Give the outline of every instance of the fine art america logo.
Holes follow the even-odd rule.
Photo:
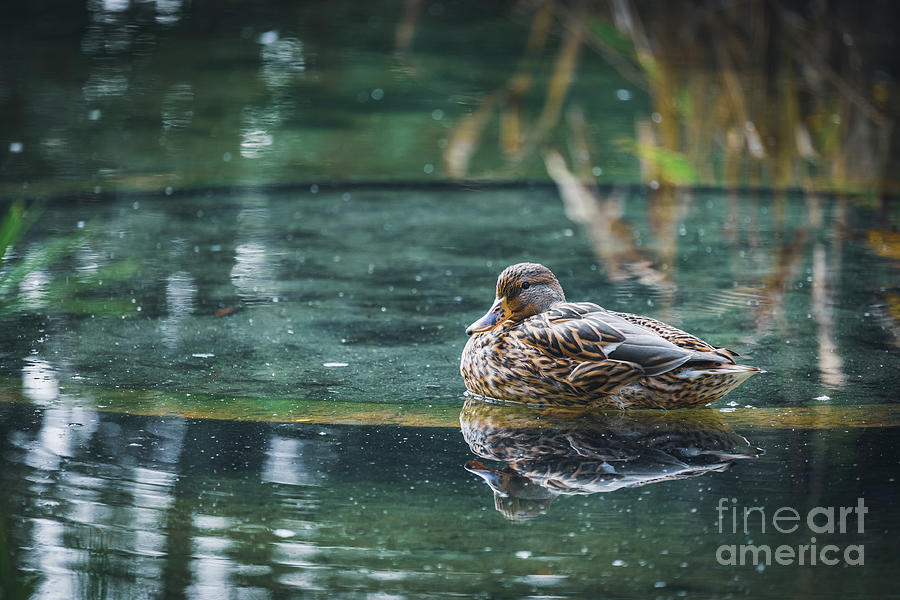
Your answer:
[[[863,498],[857,498],[857,506],[843,506],[815,507],[803,514],[792,507],[784,506],[771,511],[761,507],[737,506],[737,498],[720,498],[716,507],[717,517],[717,529],[720,534],[745,535],[758,534],[794,534],[804,525],[810,536],[809,542],[797,545],[782,544],[773,546],[765,544],[722,544],[716,551],[716,561],[722,565],[754,565],[760,568],[774,564],[785,565],[838,565],[859,566],[864,565],[864,544],[839,545],[817,543],[816,535],[831,534],[864,534],[864,517],[868,511]]]

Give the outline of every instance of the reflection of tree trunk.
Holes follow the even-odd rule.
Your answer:
[[[399,54],[405,54],[410,48],[415,31],[422,4],[421,0],[406,0],[403,18],[397,27],[395,35],[395,52]]]
[[[819,366],[822,382],[832,387],[841,387],[847,382],[843,370],[843,362],[836,342],[834,306],[836,302],[835,296],[841,271],[842,248],[846,227],[846,201],[840,196],[834,203],[834,214],[830,237],[831,243],[827,254],[825,246],[821,243],[815,246],[813,260],[813,311],[819,325],[818,338]],[[821,200],[815,195],[819,223],[822,222]]]
[[[480,105],[471,113],[465,116],[453,130],[444,155],[445,168],[450,178],[462,178],[467,175],[469,162],[472,156],[477,150],[479,146],[481,135],[502,96],[501,92],[496,91],[481,101]]]
[[[812,311],[818,325],[817,339],[818,345],[818,365],[821,381],[828,387],[842,387],[844,383],[843,362],[839,354],[835,339],[833,307],[834,303],[833,282],[834,269],[829,269],[825,247],[822,243],[817,243],[813,250],[813,268]],[[832,250],[832,256],[837,251]]]
[[[774,249],[776,262],[771,271],[761,284],[752,288],[762,298],[756,311],[756,337],[770,333],[773,328],[773,321],[779,319],[780,328],[784,329],[786,325],[783,312],[785,292],[790,288],[792,280],[796,278],[804,257],[803,249],[806,243],[807,232],[804,228],[793,233],[793,240],[789,243],[785,243],[783,239],[778,246]]]

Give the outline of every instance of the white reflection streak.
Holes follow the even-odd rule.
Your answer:
[[[191,564],[192,578],[192,583],[187,589],[187,596],[191,598],[206,599],[204,598],[217,599],[223,597],[231,587],[229,580],[234,565],[230,559],[211,556],[204,556],[193,560]]]
[[[36,469],[44,471],[55,471],[59,469],[61,457],[69,457],[73,455],[72,448],[88,440],[96,428],[96,423],[93,412],[83,408],[63,405],[57,408],[48,408],[43,411],[42,425],[35,447],[31,448],[25,460],[26,464]]]
[[[176,23],[180,20],[183,6],[182,0],[156,0],[156,21],[161,24],[166,25],[172,25]]]
[[[128,9],[130,2],[129,0],[101,0],[102,10],[109,12],[122,12]]]
[[[166,303],[168,315],[160,324],[160,328],[164,344],[171,348],[177,346],[181,340],[180,329],[180,324],[194,312],[197,291],[197,287],[192,276],[184,271],[178,271],[168,276],[166,280]]]
[[[226,554],[234,543],[227,537],[234,524],[232,519],[205,515],[194,515],[192,530],[207,531],[213,535],[196,535],[193,540],[191,568],[192,574],[192,583],[187,589],[187,596],[191,598],[220,598],[231,588],[230,579],[236,565]]]
[[[80,246],[75,254],[75,258],[77,263],[75,270],[79,275],[89,275],[96,274],[101,265],[105,265],[109,262],[107,258],[98,252],[93,251],[87,244]]]
[[[179,478],[175,472],[139,467],[135,467],[132,471],[130,490],[133,500],[129,505],[131,514],[129,522],[134,532],[133,551],[139,556],[162,557],[166,555],[166,535],[164,529],[166,514],[174,502],[174,487]],[[178,462],[184,445],[185,422],[180,420],[166,420],[151,424],[146,430],[152,437],[161,440],[160,444],[151,446],[148,452],[150,460],[156,464],[167,465],[171,468]],[[139,561],[141,571],[134,573],[148,582],[161,582],[164,568],[164,561]]]
[[[31,531],[32,541],[32,556],[26,560],[27,564],[37,565],[37,570],[43,577],[33,597],[45,600],[69,600],[78,597],[77,590],[74,585],[77,581],[73,576],[67,565],[72,561],[72,552],[67,548],[63,538],[65,526],[60,522],[47,519],[33,519]]]
[[[293,76],[306,71],[306,61],[303,51],[303,42],[296,38],[284,38],[269,42],[261,41],[260,59],[262,64],[260,76],[270,88],[279,88],[289,84]]]
[[[124,12],[129,8],[130,0],[89,0],[88,5],[89,12],[93,21],[100,23],[115,23]]]
[[[314,476],[302,462],[304,442],[293,438],[273,437],[270,441],[267,458],[262,470],[261,477],[262,481],[290,485],[316,485],[317,483]]]
[[[165,536],[161,534],[165,513],[174,501],[172,490],[177,480],[176,474],[138,467],[132,470],[132,478],[127,487],[131,493],[133,501],[129,506],[132,517],[129,522],[135,533],[135,550],[138,554],[160,556],[165,554]]]
[[[814,246],[813,257],[813,287],[812,294],[813,312],[818,325],[817,339],[818,343],[819,370],[823,384],[833,387],[840,387],[844,385],[843,363],[834,340],[834,316],[832,308],[833,299],[827,285],[828,271],[825,247],[819,243]]]
[[[267,452],[267,458],[262,470],[261,477],[262,481],[292,485],[300,485],[300,479],[295,468],[295,461],[299,453],[300,441],[295,439],[274,437],[270,441],[270,446]]]
[[[242,132],[242,137],[240,153],[243,158],[257,158],[269,147],[274,143],[274,138],[264,130],[258,129],[244,129]]]
[[[170,87],[163,97],[161,108],[161,117],[163,132],[165,133],[173,129],[179,129],[187,127],[193,119],[193,109],[194,93],[191,85],[187,83],[179,83]]]
[[[243,158],[257,158],[270,149],[274,142],[274,137],[267,132],[281,123],[282,119],[277,106],[260,110],[250,107],[243,109],[241,133],[242,139],[240,153]]]
[[[43,405],[50,403],[59,396],[59,384],[55,370],[48,362],[36,357],[29,357],[24,359],[25,365],[22,369],[22,388],[23,394],[36,404]]]
[[[23,369],[23,393],[36,404],[48,407],[43,411],[41,428],[35,446],[30,448],[25,460],[26,464],[36,469],[44,471],[55,471],[59,469],[61,457],[69,457],[73,455],[73,448],[89,439],[96,428],[94,413],[87,409],[61,402],[59,406],[49,406],[59,396],[59,387],[55,371],[49,363],[37,358],[28,358]]]
[[[41,495],[47,485],[62,485],[82,489],[83,493],[61,518],[94,522],[93,511],[96,505],[90,501],[90,486],[78,476],[60,470],[62,457],[73,457],[76,448],[86,443],[92,436],[97,426],[93,411],[60,402],[60,406],[49,406],[42,411],[41,428],[34,443],[29,446],[24,462],[36,471],[31,488],[36,497]],[[75,559],[64,538],[65,524],[54,519],[32,519],[30,555],[26,562],[35,566],[44,577],[35,596],[44,599],[68,599],[77,597],[70,565]],[[23,368],[23,394],[38,405],[47,405],[59,398],[59,387],[56,372],[48,362],[36,357],[28,357]]]
[[[318,485],[315,472],[307,462],[319,464],[317,460],[303,460],[313,449],[310,442],[293,438],[274,436],[270,439],[266,459],[261,472],[261,481],[285,485],[301,486]],[[315,557],[322,551],[315,544],[297,537],[273,543],[273,562],[294,568],[278,577],[278,582],[283,585],[308,591],[325,589],[316,584],[316,572],[305,568],[315,565]],[[295,533],[299,529],[296,522],[283,522],[286,528]],[[310,524],[304,524],[302,530],[309,534]]]
[[[81,43],[82,51],[86,54],[96,56],[107,56],[127,51],[131,43],[131,39],[134,29],[127,26],[126,20],[127,16],[126,12],[130,4],[129,0],[89,0],[87,5],[89,17],[91,22],[87,27]],[[119,81],[115,85],[119,87]]]
[[[95,102],[108,97],[115,97],[124,95],[128,88],[128,81],[126,76],[120,67],[105,67],[97,68],[95,72],[92,72],[82,87],[82,94],[84,99],[89,102]]]
[[[59,468],[60,457],[69,457],[73,455],[73,448],[91,437],[97,426],[93,411],[64,402],[55,403],[59,396],[59,384],[56,371],[50,363],[37,357],[24,358],[25,365],[22,370],[22,393],[37,405],[46,407],[42,414],[42,422],[36,445],[29,452],[25,462],[31,467],[42,470],[53,471]]]
[[[42,309],[46,304],[47,287],[50,282],[50,277],[44,270],[36,270],[28,273],[20,283],[20,297],[28,308],[35,309]]]
[[[231,272],[231,281],[236,287],[245,292],[257,292],[261,291],[260,287],[268,280],[268,276],[262,276],[266,270],[266,250],[264,244],[257,242],[251,242],[235,247],[235,264]]]

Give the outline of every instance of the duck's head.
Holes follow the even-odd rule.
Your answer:
[[[520,263],[507,268],[498,276],[495,301],[486,314],[468,327],[465,333],[469,335],[490,330],[508,320],[517,322],[547,310],[555,304],[565,301],[564,293],[554,274],[545,266],[535,263]]]

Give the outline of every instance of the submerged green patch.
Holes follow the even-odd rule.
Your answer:
[[[95,411],[160,417],[173,416],[185,418],[277,423],[305,423],[329,425],[394,425],[408,427],[458,427],[464,398],[460,397],[458,403],[415,401],[408,402],[320,401],[288,397],[284,398],[224,397],[219,395],[112,389],[70,384],[65,386],[64,395],[36,406],[68,406]],[[579,421],[590,423],[598,419],[618,419],[635,420],[645,425],[673,423],[696,424],[720,422],[732,427],[758,427],[764,429],[801,429],[880,428],[900,426],[900,404],[874,404],[851,406],[824,405],[796,407],[745,408],[717,407],[677,410],[604,411],[533,407],[511,403],[497,403],[492,412],[501,420],[494,426],[519,427],[551,427],[555,424],[577,425]],[[34,403],[20,392],[3,391],[0,387],[0,401]]]

